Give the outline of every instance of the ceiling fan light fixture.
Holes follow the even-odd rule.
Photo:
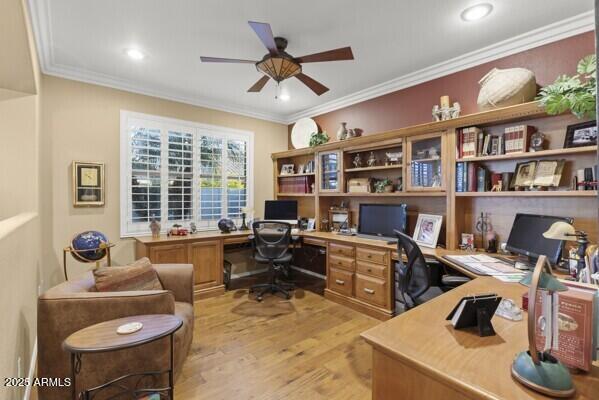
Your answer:
[[[256,64],[257,69],[270,77],[277,82],[280,82],[301,73],[302,70],[301,65],[297,63],[292,59],[285,57],[267,57]]]

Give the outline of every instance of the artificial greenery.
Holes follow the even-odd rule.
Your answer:
[[[327,143],[330,139],[326,132],[326,131],[322,132],[314,132],[311,134],[309,143],[310,147],[313,147]]]
[[[596,67],[597,59],[595,53],[585,57],[579,61],[577,68],[577,75],[571,76],[563,75],[558,77],[554,83],[542,88],[537,98],[545,108],[546,112],[551,115],[557,115],[569,110],[579,119],[586,118],[596,118],[596,93],[597,89],[596,78]]]
[[[374,185],[376,193],[383,193],[385,189],[386,186],[392,186],[392,183],[390,179],[386,178],[385,179],[377,180]]]

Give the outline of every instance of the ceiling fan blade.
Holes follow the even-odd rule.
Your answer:
[[[258,22],[248,21],[248,23],[268,50],[271,55],[275,56],[279,54],[270,25],[267,23],[262,23]]]
[[[296,61],[301,63],[318,62],[336,61],[345,60],[353,60],[354,58],[351,47],[345,47],[336,49],[295,58]]]
[[[269,76],[265,75],[264,75],[249,89],[248,88],[248,92],[260,92],[265,85],[268,81],[270,79]]]
[[[248,63],[255,64],[256,62],[257,61],[238,59],[222,58],[212,57],[208,57],[200,56],[201,61],[204,62],[228,63]]]
[[[319,96],[328,91],[329,89],[325,86],[308,76],[302,73],[298,73],[300,74],[295,75],[295,77],[307,86]]]

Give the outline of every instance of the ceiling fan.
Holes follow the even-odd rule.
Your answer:
[[[297,78],[319,96],[328,91],[328,88],[302,72],[302,63],[348,60],[354,60],[351,47],[345,47],[309,55],[298,57],[293,57],[285,51],[288,41],[282,37],[274,37],[270,25],[266,23],[255,22],[249,21],[248,23],[268,50],[269,52],[259,61],[236,59],[209,57],[200,56],[201,62],[242,63],[250,63],[255,64],[256,68],[265,74],[247,92],[260,92],[271,77],[277,84],[286,79],[293,77]]]

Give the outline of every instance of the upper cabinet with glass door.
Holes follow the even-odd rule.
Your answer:
[[[343,187],[341,180],[342,162],[342,151],[332,151],[330,152],[325,152],[319,153],[319,188],[320,192],[341,192]]]
[[[445,135],[442,133],[432,133],[434,134],[421,135],[407,138],[407,191],[442,191],[446,190],[445,183],[444,157],[446,157],[445,140]]]

